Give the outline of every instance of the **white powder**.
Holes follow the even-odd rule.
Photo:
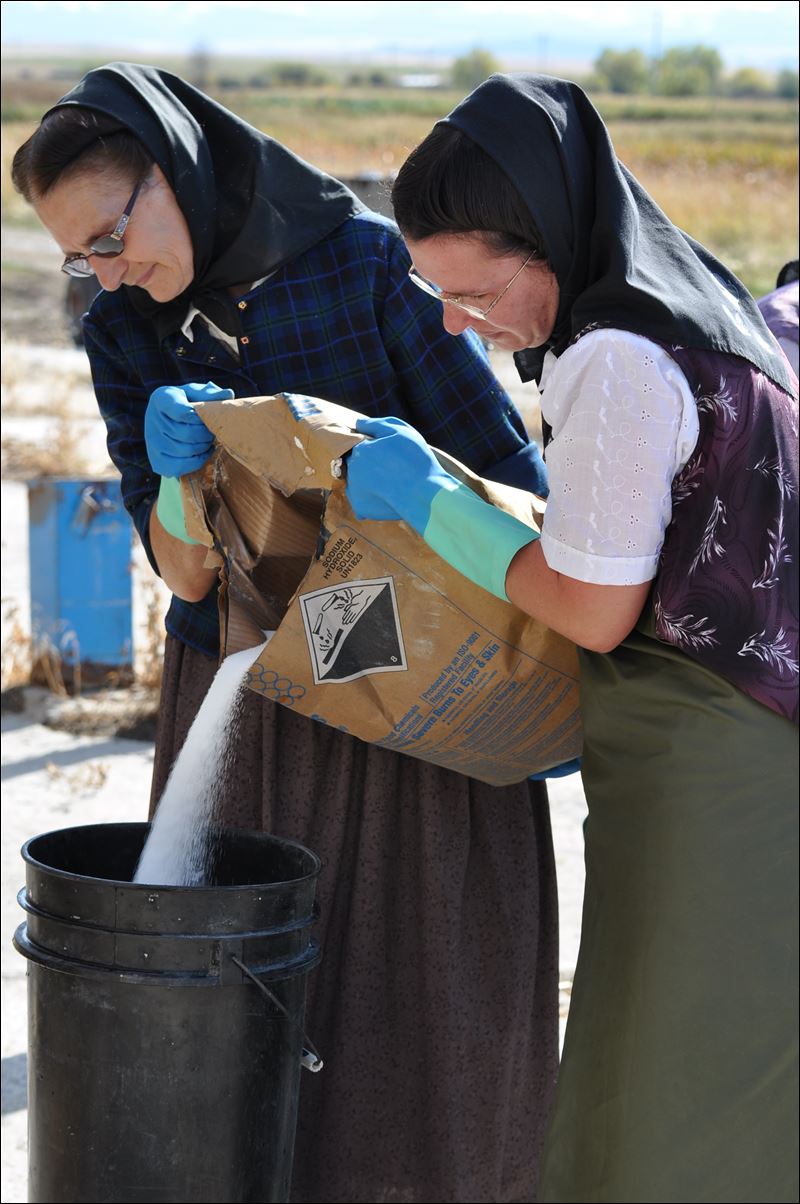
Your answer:
[[[160,801],[133,880],[151,885],[192,886],[205,881],[209,824],[213,821],[215,804],[224,781],[235,739],[240,697],[245,688],[244,676],[266,645],[266,642],[227,657],[220,666],[173,767]]]

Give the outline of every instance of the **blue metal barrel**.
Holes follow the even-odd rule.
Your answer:
[[[53,651],[68,670],[79,667],[87,680],[93,671],[130,669],[132,662],[132,524],[124,508],[119,479],[52,479],[28,481],[31,624],[34,659],[46,648]]]

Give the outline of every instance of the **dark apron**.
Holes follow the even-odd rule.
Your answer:
[[[797,1201],[797,893],[798,733],[792,724],[655,638],[647,621],[609,655],[587,653],[581,657],[585,734],[584,779],[589,811],[585,832],[587,877],[581,941],[553,1122],[546,1143],[539,1201],[693,1201]]]

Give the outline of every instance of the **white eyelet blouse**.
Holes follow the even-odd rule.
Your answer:
[[[546,354],[540,387],[542,414],[553,430],[546,454],[550,491],[543,524],[542,550],[550,569],[589,583],[616,585],[641,584],[654,578],[665,531],[671,519],[671,488],[674,477],[684,467],[698,440],[699,426],[695,401],[683,372],[662,348],[642,336],[619,330],[601,329],[587,333],[559,357]]]

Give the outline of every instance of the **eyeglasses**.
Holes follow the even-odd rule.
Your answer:
[[[486,320],[488,316],[505,295],[530,261],[536,258],[536,253],[532,252],[517,270],[502,291],[498,293],[487,308],[483,309],[463,301],[462,296],[446,296],[439,287],[419,274],[413,264],[409,269],[408,275],[415,285],[444,304],[448,304],[478,320]]]
[[[120,255],[124,250],[123,236],[130,220],[135,203],[143,182],[141,179],[129,199],[124,211],[112,233],[103,236],[90,246],[88,254],[79,253],[68,255],[61,266],[61,271],[75,277],[89,277],[95,274],[88,257],[97,255],[102,258],[111,258]]]

